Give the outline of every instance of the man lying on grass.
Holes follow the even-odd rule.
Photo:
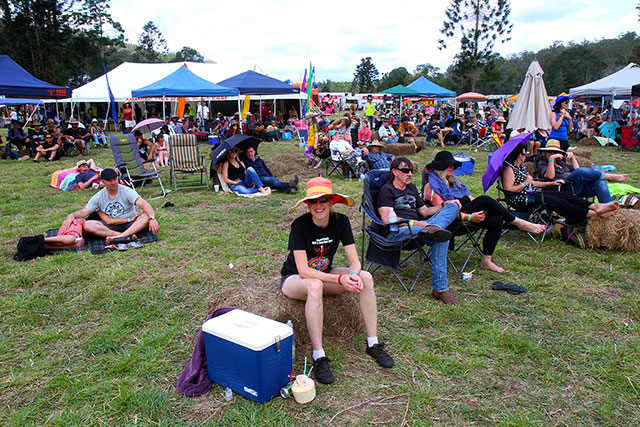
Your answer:
[[[63,224],[66,229],[76,218],[87,218],[82,230],[87,234],[91,234],[105,238],[108,244],[115,238],[135,237],[135,233],[148,229],[154,234],[158,233],[159,225],[155,217],[155,213],[151,205],[139,196],[135,190],[118,183],[118,174],[114,169],[108,168],[102,171],[100,175],[105,187],[93,196],[84,208],[69,215]],[[136,206],[142,209],[144,213],[137,215]]]

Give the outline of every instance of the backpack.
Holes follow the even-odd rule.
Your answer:
[[[44,239],[44,235],[39,235],[35,236],[29,236],[20,238],[17,244],[17,253],[13,256],[14,260],[19,261],[25,261],[46,255],[47,252],[45,248]]]
[[[582,225],[568,225],[568,224],[560,229],[560,239],[566,243],[577,247],[581,249],[586,249],[588,246],[587,239],[586,226]]]

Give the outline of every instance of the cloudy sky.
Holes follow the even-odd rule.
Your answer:
[[[449,0],[412,1],[397,3],[388,0],[348,1],[314,1],[302,0],[295,2],[276,0],[211,1],[195,0],[185,3],[166,0],[145,1],[111,0],[111,12],[114,19],[122,24],[129,42],[136,44],[144,24],[151,19],[160,28],[172,51],[179,51],[184,45],[194,48],[206,58],[240,72],[258,66],[266,73],[277,78],[299,81],[310,60],[316,68],[317,81],[329,79],[336,81],[352,80],[354,70],[362,58],[369,56],[381,74],[402,65],[412,72],[418,64],[430,63],[444,70],[450,65],[457,50],[457,43],[452,42],[445,51],[438,50],[439,32]],[[621,33],[639,30],[635,0],[564,0],[557,2],[542,0],[511,0],[512,41],[497,45],[496,50],[503,55],[527,50],[536,51],[558,41],[577,41],[616,37]]]

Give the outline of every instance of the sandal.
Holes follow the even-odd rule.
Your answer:
[[[492,289],[495,290],[503,290],[513,295],[516,295],[527,291],[525,287],[514,284],[510,284],[497,281],[493,283]]]

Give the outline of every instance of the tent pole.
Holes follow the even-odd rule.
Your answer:
[[[58,103],[57,98],[55,102],[56,112],[56,118],[57,116],[59,120],[59,114]]]
[[[165,93],[163,92],[162,104],[163,110],[163,120],[165,119],[166,115],[165,97]]]
[[[237,119],[240,121],[239,126],[239,127],[241,134],[244,133],[241,121],[242,112],[243,110],[243,106],[241,105],[240,94],[238,93],[237,99],[239,116],[241,116]]]
[[[263,121],[262,112],[262,95],[259,95],[259,104],[260,118],[261,122]]]
[[[274,107],[273,112],[273,117],[277,122],[277,109],[276,102],[276,98],[274,95],[273,103]]]

